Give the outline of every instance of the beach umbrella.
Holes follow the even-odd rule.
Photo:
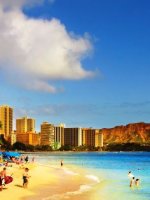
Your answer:
[[[16,152],[2,152],[3,156],[6,157],[19,157],[20,155],[20,153]]]

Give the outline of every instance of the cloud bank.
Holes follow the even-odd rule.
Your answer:
[[[37,19],[30,18],[23,13],[22,7],[30,3],[34,4],[35,0],[30,1],[24,0],[16,0],[12,1],[6,0],[4,1],[0,0],[0,69],[7,78],[13,83],[18,84],[22,87],[32,90],[43,91],[53,93],[57,92],[60,89],[50,84],[50,82],[60,80],[77,80],[94,76],[94,72],[84,69],[81,62],[84,57],[89,55],[89,54],[92,49],[92,45],[89,39],[85,36],[77,36],[68,32],[65,26],[59,19],[53,18],[51,20]],[[42,0],[39,0],[38,3],[42,3]]]

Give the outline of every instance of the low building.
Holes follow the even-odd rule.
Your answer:
[[[21,142],[27,145],[29,145],[27,144],[31,145],[35,146],[40,144],[40,135],[36,133],[28,132],[24,133],[20,133],[16,134],[16,140],[17,142]]]

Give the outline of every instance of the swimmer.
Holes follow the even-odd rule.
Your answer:
[[[135,177],[133,177],[130,182],[130,187],[132,187],[135,182]]]
[[[128,173],[128,177],[131,178],[135,177],[134,176],[131,172],[130,170]]]
[[[139,184],[140,179],[137,179],[135,180],[135,184],[138,188]]]

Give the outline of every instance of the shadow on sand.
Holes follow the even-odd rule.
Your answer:
[[[22,187],[24,186],[17,184],[15,186],[23,188]]]

